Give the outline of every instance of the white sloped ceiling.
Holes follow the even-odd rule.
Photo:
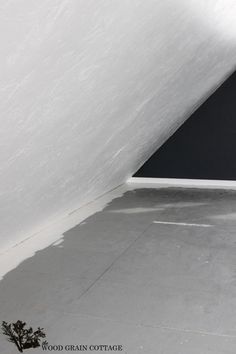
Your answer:
[[[191,112],[233,69],[236,62],[236,0],[39,0],[5,0],[0,5],[0,182],[0,249],[5,249],[36,232],[41,226],[125,182],[149,156],[187,117]]]

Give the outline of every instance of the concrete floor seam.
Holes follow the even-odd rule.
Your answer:
[[[95,286],[98,281],[105,275],[118,260],[133,246],[133,244],[137,242],[147,231],[152,225],[152,224],[153,223],[149,224],[147,228],[142,232],[139,235],[133,242],[131,242],[129,246],[117,257],[115,259],[102,273],[79,297],[78,300],[79,302],[83,296],[91,289]]]

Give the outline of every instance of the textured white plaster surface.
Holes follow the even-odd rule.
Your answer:
[[[189,114],[233,68],[236,61],[236,0],[167,0],[163,1],[145,0],[8,0],[0,2],[0,194],[0,249],[4,250],[34,233],[44,225],[89,201],[124,182],[149,156],[186,118]]]

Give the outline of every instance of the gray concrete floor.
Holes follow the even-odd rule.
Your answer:
[[[125,195],[112,201],[106,209],[90,217],[84,222],[65,233],[64,243],[52,246],[38,252],[4,277],[0,284],[0,320],[13,321],[20,319],[35,327],[39,326],[44,327],[50,344],[122,344],[124,349],[122,353],[173,354],[236,354],[236,192],[191,190],[169,188],[160,190],[152,189],[139,189],[125,193]],[[0,352],[5,354],[16,353],[14,345],[8,342],[0,334]],[[27,352],[41,352],[43,349],[33,349]]]

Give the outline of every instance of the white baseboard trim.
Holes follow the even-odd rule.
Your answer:
[[[186,179],[164,178],[148,178],[136,177],[132,177],[127,180],[127,184],[131,186],[135,186],[137,188],[148,188],[155,187],[153,188],[174,187],[193,188],[212,189],[219,189],[236,190],[236,181],[222,180],[210,180],[190,179]]]

